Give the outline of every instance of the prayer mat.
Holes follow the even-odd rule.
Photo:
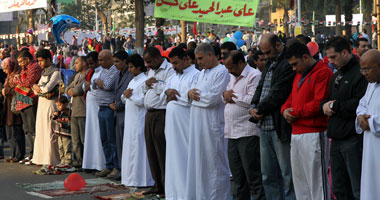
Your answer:
[[[42,198],[50,198],[57,197],[70,196],[84,194],[88,194],[100,192],[108,192],[127,189],[126,187],[111,181],[111,180],[100,178],[96,178],[92,179],[85,179],[86,183],[86,187],[85,187],[78,191],[69,191],[64,188],[64,181],[56,181],[48,183],[41,183],[37,184],[23,183],[22,184],[18,183],[16,185],[24,189],[29,194],[34,196],[38,196]]]
[[[102,200],[163,200],[166,198],[162,198],[157,195],[152,195],[144,196],[142,193],[146,191],[137,192],[133,192],[132,188],[131,191],[128,193],[119,194],[103,196],[94,196],[95,199]]]

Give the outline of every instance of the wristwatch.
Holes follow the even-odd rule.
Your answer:
[[[333,106],[334,102],[333,102],[329,105],[330,109],[333,109]]]

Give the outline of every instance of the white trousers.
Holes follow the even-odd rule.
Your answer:
[[[328,139],[326,136],[326,132],[318,133],[292,134],[291,139],[291,159],[292,175],[296,198],[304,200],[330,200],[330,192],[328,178],[328,158],[329,146]]]

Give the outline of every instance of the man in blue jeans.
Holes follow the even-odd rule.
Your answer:
[[[101,171],[96,173],[95,176],[106,177],[112,179],[120,175],[120,168],[117,155],[116,141],[116,137],[114,119],[114,112],[109,106],[114,103],[114,93],[115,81],[117,76],[119,72],[113,64],[112,53],[108,50],[103,50],[99,55],[99,63],[103,69],[98,80],[96,82],[97,89],[96,100],[99,106],[99,110],[98,115],[101,140],[106,160],[106,167]]]
[[[274,34],[269,33],[262,36],[259,46],[268,61],[265,66],[258,86],[252,100],[250,113],[252,117],[250,121],[257,123],[260,129],[260,152],[262,176],[266,199],[271,200],[296,199],[292,179],[290,156],[290,147],[291,127],[281,115],[280,111],[282,106],[288,97],[292,88],[292,84],[295,74],[283,54],[285,48],[280,39]]]

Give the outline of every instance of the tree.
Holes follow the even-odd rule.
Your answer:
[[[363,0],[363,18],[364,22],[371,22],[367,25],[364,25],[363,28],[365,28],[367,30],[367,34],[369,35],[370,38],[372,35],[372,30],[371,25],[372,17],[371,15],[372,11],[372,7],[373,5],[371,1],[367,0]]]
[[[182,20],[180,21],[181,25],[181,41],[182,43],[186,43],[186,22]]]
[[[144,20],[145,16],[144,9],[144,2],[141,0],[136,0],[135,3],[135,10],[136,18],[135,16],[136,30],[136,38],[135,45],[137,52],[141,55],[142,55],[144,48]],[[138,16],[140,17],[137,17]]]
[[[98,3],[95,3],[96,12],[97,12],[102,22],[103,28],[103,29],[105,32],[106,34],[108,31],[108,23],[107,18],[101,8],[99,8]]]
[[[345,20],[345,27],[346,35],[349,39],[350,38],[352,34],[351,29],[352,25],[348,22],[351,22],[353,18],[353,7],[354,3],[353,0],[345,0],[344,8]]]
[[[37,9],[30,9],[32,10],[28,10],[24,11],[26,12],[27,25],[28,29],[33,28],[31,29],[35,30],[35,25],[34,21],[35,23],[34,17],[36,10]],[[28,38],[29,38],[28,43],[33,43],[34,39],[34,35],[29,35]]]
[[[16,34],[20,34],[21,30],[21,26],[23,21],[23,19],[24,18],[20,17],[19,16],[17,25],[16,30]],[[20,37],[18,37],[17,40],[17,49],[21,48],[20,47]]]
[[[341,35],[341,28],[339,24],[337,23],[340,22],[341,22],[341,4],[340,0],[335,0],[335,8],[336,24],[336,35],[339,36]]]

